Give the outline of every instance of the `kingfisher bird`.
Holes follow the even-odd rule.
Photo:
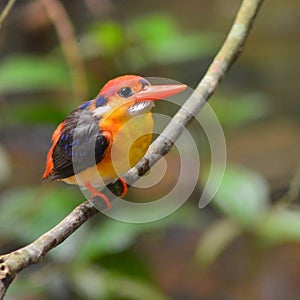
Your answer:
[[[107,196],[97,190],[99,186],[99,180],[95,174],[95,167],[104,185],[119,180],[123,187],[123,193],[121,197],[124,197],[127,191],[127,184],[120,176],[136,164],[145,154],[152,140],[153,120],[151,110],[154,105],[154,101],[174,95],[184,90],[187,86],[182,84],[160,85],[152,85],[145,78],[135,75],[123,75],[107,82],[93,100],[88,101],[74,109],[55,130],[52,136],[52,143],[46,159],[46,169],[41,179],[45,179],[49,177],[53,180],[58,180],[70,184],[79,185],[89,190],[92,198],[101,197],[109,208],[110,202]],[[77,175],[81,176],[78,184]]]

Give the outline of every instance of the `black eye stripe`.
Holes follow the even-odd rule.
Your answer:
[[[118,93],[121,97],[126,98],[127,98],[133,95],[133,92],[131,88],[129,87],[124,87],[120,89]]]

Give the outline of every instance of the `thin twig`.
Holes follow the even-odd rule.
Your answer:
[[[168,125],[160,136],[153,142],[144,158],[133,168],[123,176],[127,182],[132,183],[136,181],[142,175],[157,161],[159,156],[165,155],[171,148],[173,143],[179,136],[183,129],[200,110],[211,95],[231,65],[241,52],[241,49],[245,42],[254,19],[259,8],[263,0],[244,0],[232,27],[221,49],[212,63],[204,77],[196,88],[197,92],[190,97]],[[78,228],[90,218],[98,212],[92,204],[86,201],[73,210],[62,222],[30,244],[16,251],[0,256],[0,300],[4,295],[6,290],[17,274],[31,264],[36,263],[43,259],[47,252],[61,243]],[[120,187],[116,184],[110,187],[120,195]]]
[[[5,19],[11,10],[15,2],[15,0],[9,0],[5,7],[4,8],[1,14],[0,15],[0,30]]]
[[[85,70],[78,46],[77,45],[74,30],[72,24],[66,11],[62,3],[56,0],[41,0],[46,10],[48,15],[56,29],[65,58],[69,66],[72,78],[72,83],[74,99],[78,99],[79,102],[82,99],[86,99],[87,89],[87,83]]]

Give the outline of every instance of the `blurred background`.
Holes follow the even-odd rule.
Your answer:
[[[137,225],[118,222],[99,214],[84,225],[66,241],[47,255],[43,261],[21,273],[8,290],[7,299],[192,299],[300,299],[300,218],[299,197],[300,175],[299,163],[300,133],[299,127],[300,23],[297,0],[267,0],[263,5],[241,56],[221,83],[210,102],[221,122],[225,132],[228,154],[228,162],[225,176],[219,191],[214,200],[203,209],[197,208],[205,171],[201,169],[198,185],[187,202],[173,214],[159,221]],[[74,107],[96,95],[99,89],[107,80],[122,74],[171,78],[195,88],[224,40],[241,1],[201,0],[153,1],[87,0],[68,1],[50,0],[16,1],[0,31],[0,252],[6,253],[29,243],[55,225],[84,199],[78,188],[59,183],[41,182],[40,178],[43,171],[52,131]],[[162,182],[152,190],[131,189],[128,197],[129,201],[151,201],[172,188],[177,179],[172,176],[179,169],[176,149],[167,156],[168,170]],[[193,122],[189,128],[195,134],[203,166],[209,161],[209,148],[204,135]],[[167,111],[163,104],[158,104],[155,111]],[[0,6],[1,12],[8,1],[1,0]]]

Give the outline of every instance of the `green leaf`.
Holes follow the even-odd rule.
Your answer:
[[[35,56],[27,56],[17,56],[11,57],[3,62],[0,66],[0,92],[14,92],[28,90],[33,90],[54,89],[58,88],[63,89],[68,89],[70,86],[70,76],[68,71],[64,64],[59,60],[52,58],[47,58]]]
[[[130,245],[139,232],[139,228],[133,224],[123,223],[117,221],[111,220],[102,223],[91,231],[89,235],[86,240],[86,242],[81,249],[80,253],[78,253],[78,261],[85,260],[92,260],[95,258],[104,254],[112,253],[116,253],[120,251],[125,249],[129,245]]]
[[[37,188],[15,189],[1,194],[0,201],[0,211],[1,219],[0,236],[1,236],[8,240],[12,239],[13,240],[17,239],[23,242],[27,243],[37,238],[59,222],[76,206],[76,192],[71,191],[69,188],[63,189],[59,189],[59,188],[51,190],[48,188],[47,193],[41,193],[41,189]]]
[[[230,128],[234,128],[239,127],[252,121],[265,116],[269,113],[269,100],[267,96],[263,94],[259,93],[251,93],[243,95],[232,95],[230,94],[222,97],[216,95],[216,99],[211,104],[211,105],[218,117],[223,126]]]
[[[212,203],[220,209],[225,214],[247,228],[249,228],[256,224],[267,210],[269,198],[268,195],[269,191],[267,182],[257,173],[238,166],[228,165],[221,185]]]
[[[37,99],[32,98],[32,101],[27,101],[15,103],[10,105],[6,107],[6,111],[5,112],[7,117],[8,117],[10,122],[23,123],[58,123],[62,121],[65,117],[68,112],[64,107],[59,107],[59,104],[55,105],[57,103],[46,101],[49,99],[42,99],[44,100],[39,102],[35,100]]]
[[[139,45],[143,46],[138,50],[146,52],[148,60],[159,63],[171,63],[188,60],[208,55],[217,47],[216,43],[218,39],[215,34],[202,32],[202,33],[183,34],[178,27],[175,19],[169,15],[165,14],[152,14],[135,19],[130,25],[131,30],[136,34],[139,40]],[[131,58],[138,57],[137,52],[139,51],[136,51],[135,57],[131,55]]]
[[[212,52],[216,45],[214,41],[214,35],[199,34],[195,35],[181,36],[177,38],[171,40],[167,39],[161,42],[160,44],[148,43],[148,48],[152,55],[152,60],[158,63],[174,63],[189,60],[195,58],[203,57],[210,54]],[[176,49],[176,51],[173,50]]]
[[[300,213],[299,209],[293,211],[282,208],[275,208],[268,213],[262,220],[256,232],[265,244],[275,244],[287,242],[300,242]]]
[[[226,219],[224,220],[220,220],[214,223],[209,227],[205,231],[205,232],[196,248],[195,255],[196,260],[202,267],[206,267],[213,263],[217,258],[226,248],[241,232],[241,227],[236,223],[232,222]]]
[[[170,40],[179,37],[180,33],[176,23],[174,19],[170,15],[164,14],[150,14],[134,19],[131,24],[131,28],[137,33],[138,33],[140,37],[143,37],[143,41],[147,42],[156,43],[160,44],[166,39]]]
[[[100,269],[94,266],[90,266],[87,268],[80,268],[80,270],[73,275],[74,285],[82,299],[111,299],[150,300],[154,299],[161,300],[167,300],[168,298],[154,286],[148,283],[138,279],[130,277],[121,273],[117,272]]]
[[[131,246],[137,237],[142,233],[157,230],[157,229],[161,230],[175,224],[182,224],[191,226],[191,223],[199,216],[199,212],[188,209],[180,209],[173,214],[159,221],[142,224],[133,224],[120,222],[112,219],[107,219],[99,224],[90,231],[88,236],[86,236],[85,242],[76,258],[77,263],[87,262],[96,260],[97,258],[105,255],[118,253],[126,249]]]
[[[90,29],[88,35],[88,39],[90,39],[94,44],[102,49],[102,52],[112,55],[121,49],[124,44],[125,40],[122,27],[116,22],[109,21],[107,22],[103,22],[94,24]]]

